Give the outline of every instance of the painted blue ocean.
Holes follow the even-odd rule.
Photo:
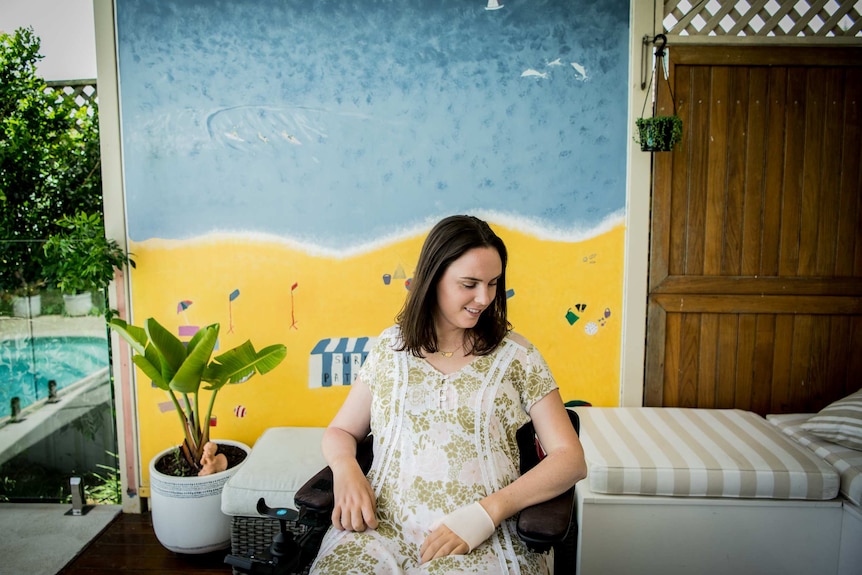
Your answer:
[[[123,155],[129,234],[135,242],[152,238],[185,239],[215,232],[255,232],[291,238],[334,250],[369,242],[444,215],[484,211],[558,230],[591,228],[625,210],[625,184],[629,5],[627,1],[543,0],[488,1],[466,0],[358,0],[354,2],[311,0],[116,0]]]

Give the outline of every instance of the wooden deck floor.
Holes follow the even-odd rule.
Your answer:
[[[150,514],[129,514],[121,513],[81,554],[61,571],[59,575],[107,575],[111,574],[152,575],[157,573],[161,575],[223,575],[231,573],[231,568],[223,562],[228,550],[199,555],[181,555],[167,550],[157,540],[153,530]]]

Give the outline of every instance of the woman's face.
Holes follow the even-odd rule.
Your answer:
[[[446,269],[436,287],[438,306],[435,322],[438,333],[454,329],[466,329],[474,327],[483,311],[493,303],[496,293],[498,280],[502,274],[502,261],[496,249],[488,247],[472,249],[466,252]]]

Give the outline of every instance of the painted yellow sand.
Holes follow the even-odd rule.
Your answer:
[[[131,278],[134,324],[153,316],[176,334],[182,325],[200,326],[221,323],[220,349],[229,349],[249,338],[258,349],[277,342],[287,345],[287,357],[275,371],[238,385],[224,387],[216,402],[213,438],[231,438],[252,445],[266,428],[276,426],[323,426],[329,422],[346,395],[349,387],[309,388],[309,354],[319,340],[327,338],[375,336],[393,323],[406,294],[405,281],[412,274],[425,233],[343,259],[310,255],[283,242],[252,239],[209,239],[186,241],[149,240],[132,245],[137,265]],[[624,237],[622,224],[594,238],[578,242],[540,240],[521,232],[494,225],[510,251],[507,288],[515,292],[508,301],[512,325],[542,351],[559,383],[564,400],[582,399],[601,406],[618,405]],[[168,399],[164,392],[154,388],[139,374],[137,387],[142,469],[156,453],[181,441],[181,431],[176,414],[158,407]]]

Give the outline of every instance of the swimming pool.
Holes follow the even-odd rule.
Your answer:
[[[18,396],[21,409],[48,397],[49,381],[54,380],[58,391],[68,387],[99,370],[106,368],[109,362],[107,338],[83,336],[71,336],[20,338],[0,340],[0,419],[11,415],[11,399]]]

